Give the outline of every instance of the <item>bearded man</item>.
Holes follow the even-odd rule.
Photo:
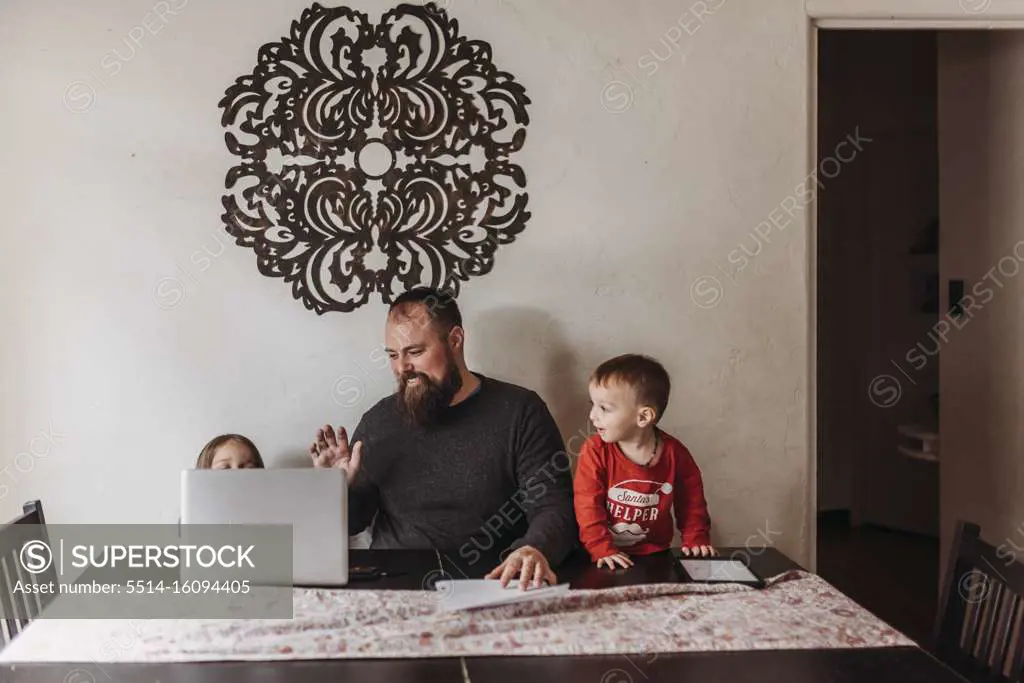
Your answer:
[[[315,467],[337,467],[345,470],[349,484],[349,533],[355,535],[373,522],[371,549],[430,549],[455,553],[471,563],[493,548],[505,559],[486,576],[508,583],[518,575],[521,588],[556,582],[553,570],[569,553],[579,538],[573,510],[570,465],[556,424],[543,400],[533,391],[469,371],[464,358],[466,335],[456,301],[434,289],[423,287],[404,292],[391,305],[385,326],[385,347],[397,385],[396,393],[380,401],[363,416],[350,440],[345,429],[321,428],[310,450]]]

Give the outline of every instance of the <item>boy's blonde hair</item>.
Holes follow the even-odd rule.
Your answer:
[[[211,469],[215,453],[219,447],[230,441],[234,441],[248,447],[253,456],[254,468],[264,469],[265,465],[259,452],[254,443],[245,436],[237,434],[222,434],[210,440],[201,451],[197,459],[196,464],[196,469]]]
[[[625,354],[610,359],[600,364],[593,372],[589,381],[598,386],[604,386],[613,382],[621,383],[631,388],[635,393],[638,404],[652,407],[655,411],[655,425],[659,422],[667,408],[671,385],[668,373],[658,361],[648,356],[637,354]]]

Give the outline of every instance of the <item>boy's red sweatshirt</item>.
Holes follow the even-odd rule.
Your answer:
[[[710,545],[710,519],[703,491],[701,473],[688,449],[678,439],[659,431],[664,444],[659,461],[649,468],[638,465],[627,458],[616,443],[605,443],[597,434],[585,442],[581,450],[574,482],[574,504],[582,542],[594,560],[621,552],[641,556],[670,548],[674,533],[670,508],[674,510],[683,546]]]

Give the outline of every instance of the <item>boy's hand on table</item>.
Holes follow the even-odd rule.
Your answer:
[[[619,552],[615,554],[600,558],[596,562],[598,568],[601,568],[605,566],[609,569],[614,569],[618,566],[624,569],[630,568],[634,564],[627,554]]]
[[[709,557],[718,555],[718,552],[710,545],[699,545],[697,546],[684,546],[680,548],[682,556],[693,557]]]
[[[529,587],[540,588],[545,581],[550,585],[556,584],[557,578],[544,555],[537,549],[531,546],[522,546],[509,554],[503,562],[486,575],[486,579],[500,578],[502,587],[507,587],[515,575],[519,574],[519,586],[521,590],[525,590]]]

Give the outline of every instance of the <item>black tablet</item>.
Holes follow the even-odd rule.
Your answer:
[[[739,559],[723,557],[691,557],[681,556],[678,560],[687,579],[692,582],[707,583],[733,583],[751,586],[757,588],[765,588],[765,581],[753,571],[746,563]]]

